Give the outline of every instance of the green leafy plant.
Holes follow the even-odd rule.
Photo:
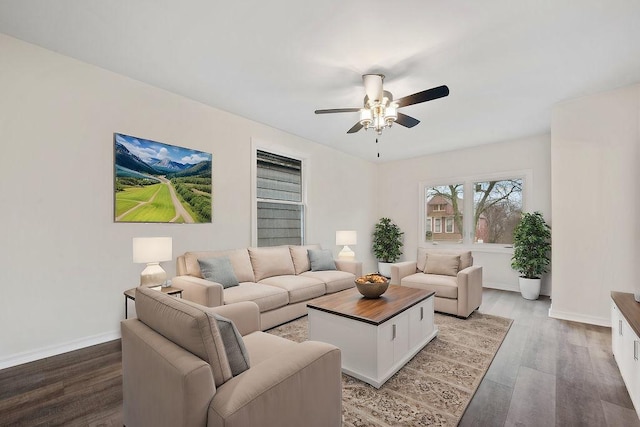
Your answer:
[[[514,252],[511,265],[512,268],[520,273],[522,278],[533,279],[538,279],[542,274],[547,272],[550,261],[549,255],[551,250],[551,233],[550,228],[539,211],[532,213],[523,213],[522,218],[514,230]]]
[[[401,249],[403,245],[402,238],[404,232],[401,231],[399,227],[388,218],[382,217],[375,226],[373,237],[373,252],[377,260],[388,263],[396,262],[402,254],[402,250]]]

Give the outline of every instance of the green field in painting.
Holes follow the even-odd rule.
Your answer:
[[[129,205],[133,202],[148,201],[158,192],[152,202],[144,204],[119,220],[123,222],[169,222],[175,217],[176,213],[171,198],[168,186],[161,184],[156,184],[141,188],[137,187],[130,187],[116,194],[116,215],[119,215],[131,208],[120,208],[120,202],[123,206]]]

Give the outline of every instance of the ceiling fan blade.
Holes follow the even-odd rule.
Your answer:
[[[338,113],[355,112],[359,112],[361,108],[340,108],[338,109],[325,109],[315,110],[315,114],[319,114]]]
[[[449,92],[448,86],[444,85],[406,96],[395,101],[398,106],[398,108],[416,104],[436,99],[448,96]]]
[[[364,127],[363,126],[360,122],[358,122],[351,128],[347,131],[348,134],[352,133],[356,133],[357,132]]]
[[[394,122],[408,128],[412,128],[413,127],[420,123],[420,120],[416,119],[412,117],[399,112],[397,112],[397,118]]]

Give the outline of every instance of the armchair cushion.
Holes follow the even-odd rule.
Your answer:
[[[224,346],[225,351],[230,367],[232,376],[238,375],[246,370],[250,367],[249,355],[244,344],[242,337],[232,321],[224,317],[214,313],[213,315],[216,320]]]
[[[210,364],[216,387],[233,378],[218,325],[212,313],[181,300],[151,289],[140,287],[136,289],[135,305],[138,319],[161,335]]]
[[[415,274],[407,276],[402,279],[402,286],[407,286],[436,292],[436,297],[454,299],[458,299],[458,285],[456,277],[435,274],[427,275],[423,273],[415,273]]]
[[[431,253],[433,254],[427,254],[424,272],[428,274],[433,274],[451,276],[456,276],[459,270],[460,260],[460,255],[440,254]]]
[[[225,289],[231,287],[240,285],[239,284],[238,280],[233,270],[232,264],[227,256],[203,259],[198,259],[198,263],[200,267],[201,273],[204,279],[215,282],[220,283]]]
[[[424,272],[425,268],[426,261],[427,255],[432,254],[452,254],[460,256],[460,261],[459,270],[462,270],[469,267],[469,266],[473,265],[473,259],[471,251],[464,251],[453,249],[431,249],[419,247],[417,251],[417,269]]]
[[[336,270],[336,266],[334,261],[333,256],[330,250],[314,249],[309,249],[308,253],[311,269],[311,271],[321,271]]]

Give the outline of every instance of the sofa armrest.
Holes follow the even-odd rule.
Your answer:
[[[208,426],[297,426],[302,425],[314,427],[327,426],[339,426],[341,422],[342,391],[341,374],[341,354],[338,348],[329,344],[312,341],[306,341],[277,354],[233,378],[219,387],[209,407],[208,416]]]
[[[232,321],[235,325],[242,336],[248,335],[253,332],[261,330],[259,306],[255,302],[249,301],[239,302],[221,306],[210,308],[211,311]]]
[[[206,423],[209,404],[216,391],[211,367],[203,360],[162,336],[137,319],[121,321],[122,345],[123,395],[123,424],[130,426],[200,426]]]
[[[336,268],[341,271],[349,272],[355,275],[356,278],[362,276],[362,261],[340,260],[335,260]]]
[[[187,300],[209,307],[214,307],[224,305],[224,300],[223,287],[221,284],[192,276],[185,275],[181,276],[177,276],[172,279],[172,285],[183,290],[182,297]]]
[[[401,279],[409,275],[416,273],[417,269],[417,265],[416,261],[407,261],[405,262],[393,263],[390,267],[391,271],[391,275],[390,284],[395,285],[401,285]]]
[[[467,317],[477,308],[482,304],[482,291],[483,287],[482,280],[482,266],[473,265],[458,272],[457,276],[458,290],[458,316]]]

